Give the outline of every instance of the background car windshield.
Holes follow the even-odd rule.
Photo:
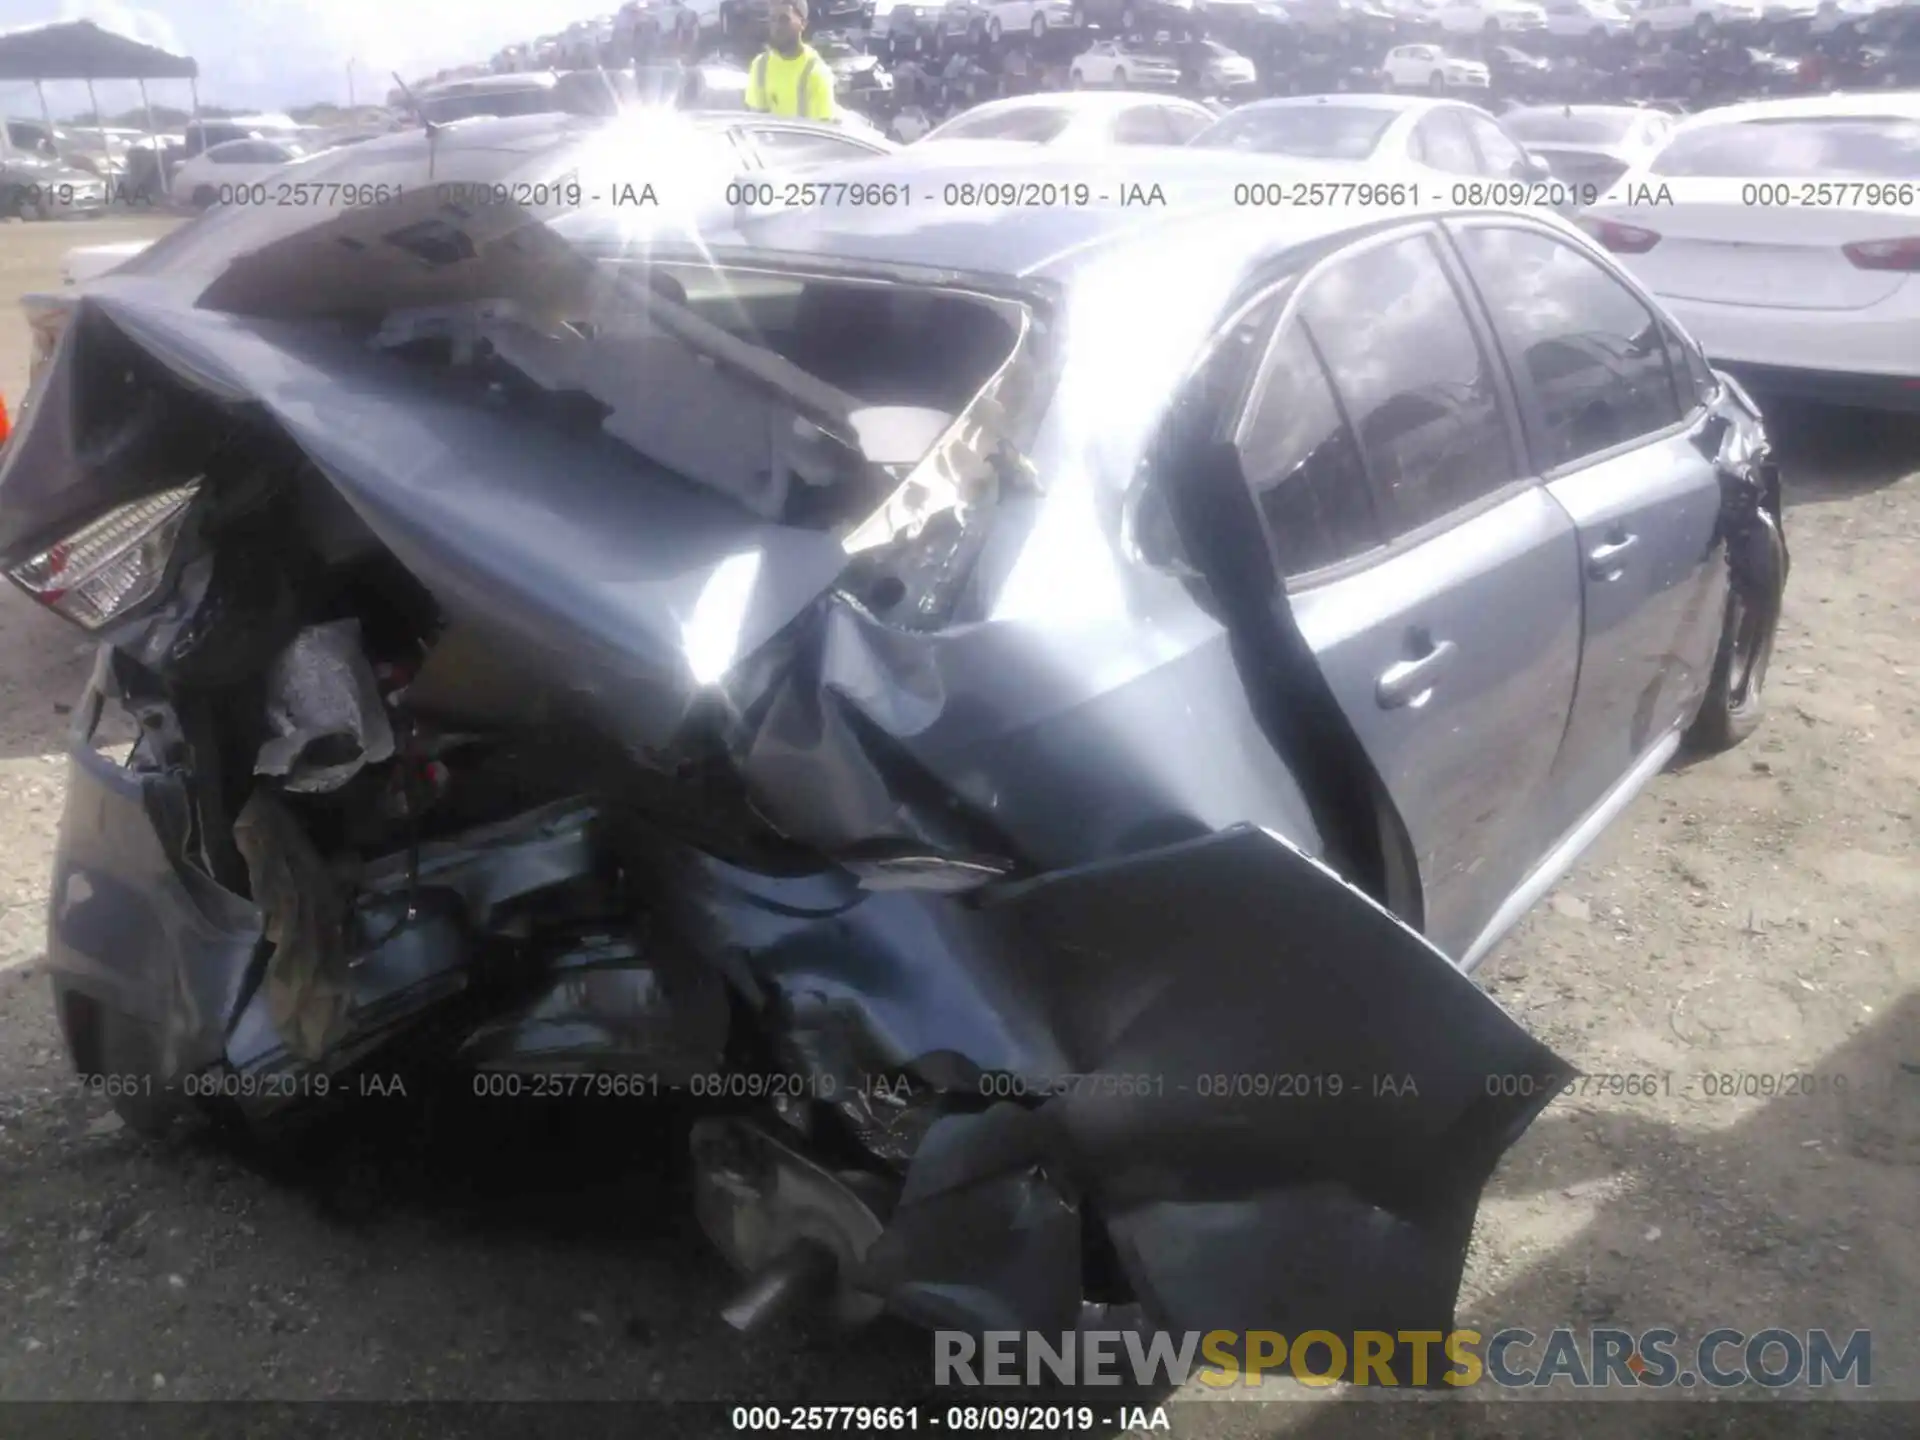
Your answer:
[[[1853,178],[1909,178],[1920,174],[1920,121],[1891,117],[1754,121],[1713,126],[1677,136],[1650,167],[1658,175],[1730,178],[1819,176],[1824,179]]]
[[[962,116],[935,130],[921,141],[953,139],[988,139],[1040,144],[1050,142],[1064,132],[1070,122],[1071,112],[1059,107],[1024,107],[1014,110]]]
[[[1524,141],[1611,144],[1622,140],[1638,117],[1628,116],[1570,114],[1551,110],[1522,110],[1510,112],[1502,117],[1502,122],[1511,134]]]
[[[1267,110],[1248,109],[1227,116],[1191,141],[1194,146],[1325,159],[1360,160],[1372,154],[1396,113],[1376,108],[1316,106],[1308,107],[1285,106]]]

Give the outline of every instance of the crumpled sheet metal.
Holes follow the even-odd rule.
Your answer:
[[[392,759],[396,742],[377,679],[365,654],[358,620],[347,619],[304,628],[268,667],[265,716],[274,736],[260,745],[254,773],[279,779],[287,791],[322,794],[340,788],[368,765]]]
[[[403,565],[455,616],[484,625],[505,660],[547,675],[621,741],[641,751],[668,746],[719,674],[760,648],[831,586],[847,560],[834,536],[755,520],[730,501],[619,452],[593,434],[568,435],[486,407],[422,368],[370,351],[321,325],[239,317],[190,308],[154,282],[109,276],[81,302],[80,316],[119,329],[191,387],[222,399],[245,397],[285,430]],[[80,458],[69,418],[37,405],[6,457],[9,494],[32,449],[32,482],[19,513],[0,511],[0,551],[10,550],[114,493],[114,479]],[[65,344],[52,363],[56,374],[77,362]]]
[[[1078,1311],[1078,1266],[1058,1274],[1038,1261],[1037,1232],[1054,1245],[1087,1200],[1096,1204],[1151,1322],[1169,1329],[1449,1328],[1477,1198],[1495,1164],[1571,1071],[1420,936],[1283,838],[1245,828],[962,897],[836,889],[825,882],[755,880],[704,858],[662,875],[663,901],[705,948],[742,955],[765,993],[785,998],[796,1023],[829,1027],[812,1050],[856,1055],[874,1070],[900,1066],[923,1088],[970,1065],[1016,1078],[1033,1098],[937,1121],[918,1150],[867,1282],[928,1323],[1055,1329]],[[965,1222],[987,1212],[1023,1217],[1013,1229]],[[1022,1277],[1018,1285],[969,1283],[988,1274]]]
[[[265,936],[273,946],[263,984],[272,1022],[292,1053],[305,1060],[318,1061],[347,1030],[352,1002],[345,928],[348,900],[335,876],[314,847],[297,817],[266,789],[256,788],[234,822],[234,840],[248,868],[252,894],[265,915]]]

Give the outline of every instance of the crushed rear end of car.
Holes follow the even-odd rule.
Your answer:
[[[153,268],[104,277],[69,306],[0,474],[0,558],[18,586],[98,639],[101,656],[77,716],[48,927],[57,1009],[79,1070],[126,1078],[121,1110],[143,1126],[201,1110],[260,1129],[354,1097],[356,1074],[386,1067],[472,1091],[477,1076],[572,1076],[580,1092],[689,1099],[699,1220],[748,1285],[731,1318],[751,1326],[802,1294],[853,1322],[887,1312],[944,1328],[1070,1330],[1092,1304],[1165,1328],[1448,1329],[1479,1193],[1499,1158],[1558,1089],[1567,1069],[1404,922],[1320,860],[1290,776],[1314,757],[1277,754],[1251,714],[1220,628],[1109,540],[1115,508],[1044,473],[1064,328],[1044,287],[714,251],[595,261],[505,206],[459,215],[422,197],[282,235],[189,286]]]

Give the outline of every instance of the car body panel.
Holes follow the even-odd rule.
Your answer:
[[[416,211],[347,211],[268,231],[204,220],[85,286],[0,471],[0,558],[10,563],[140,488],[191,439],[139,408],[87,400],[129,362],[185,404],[240,408],[299,452],[299,469],[521,683],[617,746],[624,766],[676,777],[690,736],[710,743],[788,863],[761,866],[635,817],[605,817],[652,926],[619,994],[679,1066],[693,1064],[737,1012],[787,1068],[820,1080],[898,1074],[941,1106],[898,1159],[899,1193],[846,1279],[902,1316],[934,1325],[1072,1328],[1084,1302],[1077,1259],[1088,1220],[1101,1221],[1146,1324],[1187,1330],[1255,1325],[1448,1330],[1478,1196],[1499,1159],[1569,1073],[1460,971],[1559,849],[1523,850],[1531,821],[1485,802],[1549,758],[1572,688],[1579,568],[1567,513],[1530,478],[1383,558],[1371,585],[1279,587],[1261,621],[1267,666],[1244,623],[1141,527],[1151,505],[1228,474],[1182,423],[1196,368],[1250,296],[1408,220],[1333,212],[1265,213],[1231,203],[1232,177],[1272,173],[1262,159],[1140,149],[1107,168],[1207,203],[981,216],[977,207],[703,210],[627,249],[619,216],[490,208],[448,221],[478,264],[423,267],[391,229]],[[541,388],[585,391],[610,408],[678,405],[662,371],[614,363],[628,337],[596,326],[537,332],[502,303],[564,315],[585,296],[628,302],[637,272],[671,264],[935,291],[1023,318],[979,405],[939,440],[943,467],[1015,459],[955,624],[889,624],[844,587],[848,552],[833,530],[759,515],[713,481],[645,459],[617,425],[544,425],[400,351],[409,336],[472,336]],[[471,832],[372,864],[424,919],[369,948],[366,1003],[330,1041],[276,1047],[249,997],[287,992],[287,936],[261,956],[256,915],[290,913],[259,880],[251,902],[201,874],[173,797],[189,778],[77,758],[48,946],[64,1016],[93,1005],[146,1018],[156,1078],[208,1060],[264,1071],[357,1062],[412,1017],[415,999],[457,991],[485,898],[567,866],[590,822],[567,806],[511,846]],[[76,744],[87,751],[102,699],[168,714],[164,677],[212,591],[186,580],[108,630]],[[1433,872],[1428,936],[1388,909],[1392,886],[1335,873],[1325,819],[1375,818],[1378,793]],[[1477,631],[1459,674],[1476,686],[1383,722],[1362,703],[1390,639],[1414,624]],[[687,372],[740,415],[811,416],[825,403],[764,355],[755,364],[710,337]],[[809,171],[927,189],[978,170],[932,151]],[[962,891],[912,879],[875,883],[874,853],[989,858]],[[555,1010],[538,1001],[501,1018],[479,1049],[501,1064],[537,1060]],[[1282,1106],[1213,1077],[1306,1072],[1332,1078]],[[1000,184],[1086,177],[1084,156],[998,167]],[[523,174],[579,163],[570,142],[527,140]],[[1023,1084],[1025,1103],[976,1104],[993,1073]],[[380,178],[419,160],[404,144],[365,163]],[[352,904],[385,914],[400,897],[375,881]],[[679,991],[696,1019],[675,1035],[661,998]],[[339,325],[342,312],[384,317],[372,341]],[[474,874],[472,886],[416,883],[445,864]],[[453,136],[451,174],[482,162]],[[612,1030],[581,1022],[590,1050]]]

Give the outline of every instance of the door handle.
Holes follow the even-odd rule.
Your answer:
[[[1637,535],[1615,532],[1618,538],[1596,547],[1588,555],[1587,572],[1591,579],[1603,582],[1617,580],[1624,572],[1624,567],[1617,563],[1620,557],[1634,548],[1637,543]]]
[[[1426,653],[1391,666],[1378,677],[1376,692],[1377,703],[1384,709],[1423,706],[1430,697],[1437,677],[1450,665],[1458,648],[1453,641],[1428,642]]]

